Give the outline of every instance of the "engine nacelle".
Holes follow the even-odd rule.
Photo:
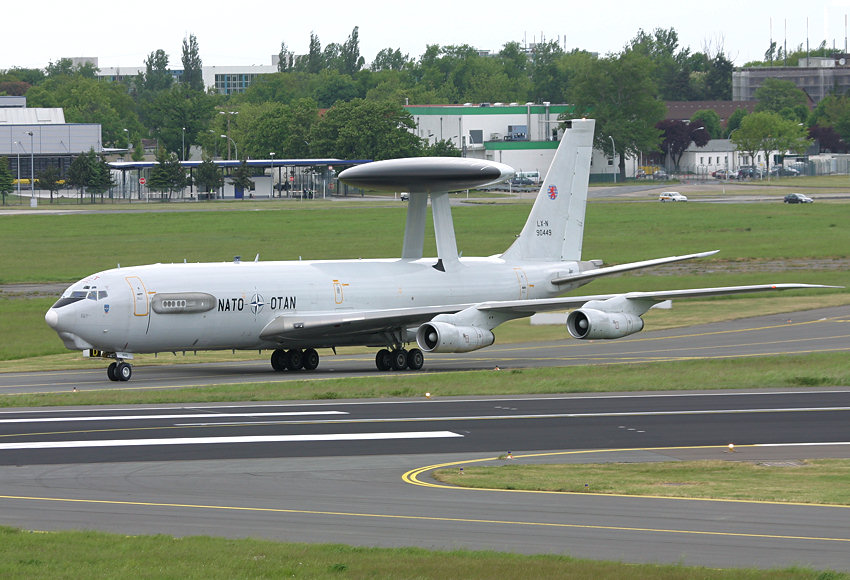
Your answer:
[[[450,323],[434,321],[422,325],[417,329],[416,340],[420,349],[426,352],[451,353],[469,352],[492,345],[495,340],[494,334],[487,329],[469,326],[457,326]]]
[[[583,308],[574,311],[569,314],[566,325],[569,333],[572,337],[579,339],[611,339],[620,338],[638,332],[643,329],[644,323],[641,317],[634,314],[619,312],[613,313],[587,308]]]

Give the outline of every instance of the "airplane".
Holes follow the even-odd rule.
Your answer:
[[[487,257],[459,257],[451,215],[449,193],[504,181],[515,175],[512,167],[492,161],[464,158],[414,158],[379,161],[348,168],[338,176],[345,183],[369,189],[409,192],[404,239],[400,258],[355,260],[243,261],[237,258],[231,262],[158,264],[116,268],[93,274],[71,285],[45,314],[46,323],[56,331],[68,349],[82,351],[86,356],[113,359],[106,370],[109,380],[124,381],[131,379],[133,354],[203,350],[271,350],[270,364],[275,371],[315,370],[320,361],[317,349],[356,345],[378,348],[374,362],[379,371],[423,368],[424,352],[464,353],[494,344],[494,328],[507,321],[543,311],[573,309],[567,319],[567,333],[578,339],[616,339],[643,330],[642,315],[659,302],[680,298],[828,286],[804,284],[775,284],[566,297],[562,295],[601,276],[713,255],[712,251],[606,266],[599,260],[580,259],[595,120],[577,119],[565,122],[564,134],[522,231],[503,253]],[[438,256],[425,258],[423,247],[429,198]]]

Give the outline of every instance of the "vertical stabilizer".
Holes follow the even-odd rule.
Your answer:
[[[548,261],[581,260],[581,253],[595,119],[577,119],[566,122],[566,130],[522,232],[517,239],[502,256],[507,261]]]

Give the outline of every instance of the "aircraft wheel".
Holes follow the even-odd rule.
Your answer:
[[[122,362],[117,364],[115,371],[115,374],[118,378],[118,380],[124,382],[129,381],[132,375],[132,366],[125,362]]]
[[[299,349],[291,349],[287,352],[289,361],[287,365],[287,368],[292,371],[298,370],[302,368],[304,360],[302,351]]]
[[[421,350],[417,348],[415,348],[408,351],[407,356],[407,367],[411,370],[420,370],[424,363],[424,356]]]
[[[407,352],[403,349],[397,349],[392,351],[391,356],[391,365],[392,369],[398,371],[403,370],[407,368]]]
[[[118,381],[119,379],[116,373],[117,362],[113,362],[108,365],[107,370],[107,375],[110,381]]]
[[[375,362],[376,362],[376,366],[379,371],[388,371],[391,367],[391,354],[389,350],[385,349],[382,349],[377,352]]]
[[[271,358],[271,364],[274,370],[280,372],[285,371],[288,366],[288,360],[287,351],[281,349],[277,349],[272,352]]]
[[[319,365],[320,357],[317,351],[313,348],[309,348],[304,351],[303,356],[303,368],[308,371],[315,370]]]

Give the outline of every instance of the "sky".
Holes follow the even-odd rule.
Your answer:
[[[41,68],[64,57],[98,57],[99,67],[141,67],[147,55],[160,48],[166,51],[171,65],[179,69],[183,38],[195,34],[204,66],[271,65],[271,55],[277,54],[283,41],[295,54],[307,53],[311,31],[317,35],[322,45],[345,42],[355,26],[359,27],[360,51],[368,65],[381,48],[397,49],[415,59],[423,54],[427,45],[468,45],[497,52],[506,42],[530,43],[557,39],[565,50],[582,49],[603,55],[619,51],[642,29],[649,32],[657,28],[677,30],[680,48],[715,54],[721,49],[738,67],[752,60],[762,60],[772,38],[781,46],[786,39],[789,51],[801,45],[815,48],[823,41],[844,50],[850,0],[782,0],[760,1],[734,0],[613,0],[581,3],[568,0],[535,0],[530,3],[502,0],[409,2],[321,0],[315,3],[289,0],[278,1],[204,2],[150,0],[116,3],[86,0],[44,0],[34,3],[6,2],[0,12],[0,70],[16,67]]]

